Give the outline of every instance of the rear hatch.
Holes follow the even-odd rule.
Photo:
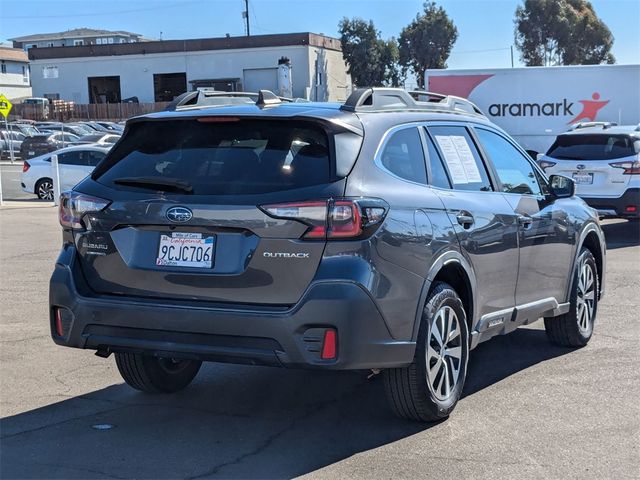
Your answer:
[[[21,147],[21,153],[24,158],[30,158],[44,154],[52,151],[56,148],[49,142],[50,135],[35,135],[37,136],[28,137],[22,142]]]
[[[84,217],[85,230],[74,232],[81,267],[90,287],[97,293],[168,299],[183,299],[251,304],[291,305],[299,299],[313,278],[323,254],[325,239],[301,239],[312,227],[299,221],[267,215],[265,206],[314,199],[323,199],[344,195],[345,179],[336,170],[336,143],[341,144],[346,134],[352,142],[354,134],[347,132],[336,133],[327,123],[296,119],[244,119],[240,117],[204,117],[198,118],[136,121],[130,124],[122,140],[96,169],[93,175],[75,189],[107,201],[108,207]],[[351,155],[354,162],[359,149],[341,149]]]
[[[573,178],[576,184],[576,194],[585,197],[620,197],[627,189],[631,176],[625,173],[624,163],[638,161],[639,140],[629,135],[600,133],[586,134],[587,133],[559,135],[547,153],[541,160],[547,164],[545,171],[549,174],[560,174]]]

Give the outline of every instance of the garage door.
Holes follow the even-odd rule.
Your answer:
[[[244,79],[244,83],[243,90],[249,92],[257,92],[261,89],[265,89],[277,93],[278,88],[277,81],[277,68],[266,68],[262,69],[245,69],[243,73]]]

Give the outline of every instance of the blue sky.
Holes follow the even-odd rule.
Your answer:
[[[65,30],[80,27],[132,31],[153,38],[176,39],[221,36],[227,33],[233,36],[244,35],[244,25],[241,15],[245,0],[0,0],[0,42],[16,36]],[[402,28],[412,20],[421,8],[423,0],[249,0],[252,34],[263,34],[308,31],[336,36],[338,22],[344,16],[372,19],[384,37],[397,36]],[[459,37],[448,63],[450,68],[482,68],[510,66],[510,46],[513,42],[513,19],[518,0],[442,0],[437,3],[443,5],[458,27]],[[640,0],[591,0],[596,12],[608,25],[615,37],[613,52],[619,63],[640,63]],[[515,51],[516,66],[520,62]]]

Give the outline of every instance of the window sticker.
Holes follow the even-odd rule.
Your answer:
[[[461,162],[464,168],[469,183],[478,183],[483,182],[475,159],[466,138],[463,136],[451,136],[452,142],[456,149]]]
[[[435,138],[443,154],[454,184],[465,184],[469,183],[466,172],[456,148],[450,136],[445,136],[435,135]]]

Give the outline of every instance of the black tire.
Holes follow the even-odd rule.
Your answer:
[[[419,330],[415,355],[412,363],[407,367],[384,370],[384,383],[388,401],[395,414],[402,418],[418,421],[433,422],[445,419],[450,415],[462,394],[466,376],[469,353],[469,337],[466,316],[460,297],[450,285],[439,281],[432,288],[423,311],[421,323]],[[449,327],[457,323],[459,331],[457,336],[449,336],[451,343],[445,342],[445,347],[450,344],[454,349],[460,347],[460,359],[455,359],[442,353],[445,348],[441,346],[440,355],[427,359],[427,345],[434,347],[430,352],[436,352],[435,348],[439,345],[432,336],[433,326],[440,318],[444,323],[443,330],[448,332],[446,315],[449,315]],[[445,398],[442,394],[442,388],[433,387],[432,383],[436,383],[445,376],[454,382]],[[429,380],[427,372],[428,365],[432,367],[431,371],[437,370],[433,380]],[[456,362],[458,366],[457,380],[453,380]],[[451,311],[455,313],[456,322],[452,321]],[[441,311],[445,312],[443,318],[439,316]],[[456,334],[455,329],[450,334]],[[439,334],[439,328],[435,328]]]
[[[163,358],[131,353],[120,353],[116,352],[115,357],[118,370],[127,384],[135,389],[150,393],[169,393],[181,390],[188,386],[199,371],[202,362],[193,360],[176,360],[168,358]]]
[[[53,187],[53,183],[52,179],[48,178],[43,178],[38,180],[35,186],[35,193],[39,199],[44,200],[53,200],[54,192]],[[48,194],[45,192],[51,192]]]
[[[597,312],[599,285],[596,262],[590,250],[583,247],[578,257],[570,294],[570,308],[567,313],[556,317],[544,318],[544,324],[548,339],[554,344],[569,347],[582,347],[586,345],[592,336],[594,324]],[[593,298],[592,302],[587,299],[590,288],[581,282],[581,275],[584,267],[590,270],[592,281],[591,290]],[[585,322],[585,308],[588,315]]]

